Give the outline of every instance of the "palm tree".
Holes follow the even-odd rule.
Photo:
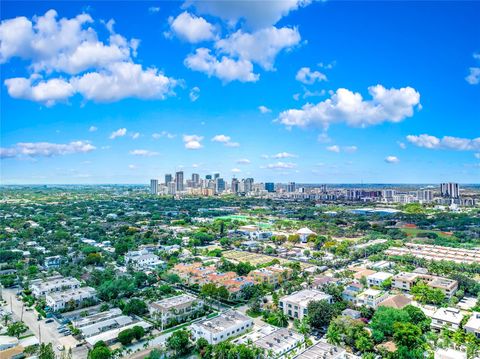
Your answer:
[[[273,312],[273,321],[272,319],[273,324],[279,327],[286,327],[288,324],[288,318],[284,313],[284,312],[280,310],[276,310],[278,311]]]
[[[294,322],[295,329],[306,338],[307,338],[309,334],[311,329],[308,317],[303,317],[302,320],[300,320],[296,319]]]
[[[6,327],[8,323],[12,318],[12,314],[10,313],[5,313],[4,315],[5,325]]]

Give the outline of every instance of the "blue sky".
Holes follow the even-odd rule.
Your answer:
[[[479,183],[480,175],[480,2],[361,2],[290,0],[286,1],[156,2],[49,2],[6,1],[1,3],[0,48],[1,78],[1,183],[147,183],[149,179],[181,169],[203,175],[219,171],[224,178],[253,176],[258,181],[290,181],[320,183],[434,183],[444,181]]]

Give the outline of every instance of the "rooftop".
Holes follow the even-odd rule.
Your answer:
[[[309,348],[302,353],[294,357],[294,359],[320,359],[318,358],[326,359],[330,359],[343,358],[346,352],[345,349],[322,342],[320,342]]]
[[[254,346],[268,350],[272,350],[275,352],[282,352],[286,349],[299,342],[303,342],[303,336],[297,333],[292,330],[285,328],[281,328],[266,336],[254,342]]]
[[[233,310],[228,311],[223,313],[216,317],[198,322],[194,324],[202,327],[206,330],[212,332],[217,332],[215,333],[221,332],[226,329],[243,323],[251,321],[251,318],[238,312]]]
[[[177,307],[178,306],[195,302],[198,299],[190,295],[184,294],[180,294],[182,295],[175,296],[151,303],[150,305],[156,308],[168,310],[168,309]]]
[[[296,292],[295,292],[290,295],[281,298],[281,300],[290,302],[298,304],[298,305],[307,306],[310,301],[330,300],[331,296],[325,293],[318,290],[312,289],[306,289]]]

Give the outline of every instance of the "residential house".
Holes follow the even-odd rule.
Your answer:
[[[288,317],[302,320],[301,319],[308,314],[308,304],[312,301],[318,301],[325,300],[330,303],[332,303],[332,296],[318,290],[312,289],[304,289],[283,297],[279,301],[279,307]]]

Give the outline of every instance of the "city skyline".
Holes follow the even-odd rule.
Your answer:
[[[371,3],[291,1],[274,3],[250,2],[228,8],[219,3],[123,2],[113,9],[108,2],[3,2],[0,28],[1,98],[1,184],[64,184],[143,183],[180,171],[203,174],[221,173],[224,179],[253,177],[257,182],[338,183],[479,183],[480,171],[480,29],[475,20],[480,8],[477,2]]]

